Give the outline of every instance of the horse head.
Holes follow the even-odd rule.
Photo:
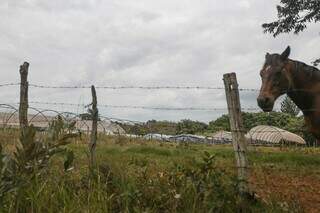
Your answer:
[[[267,53],[265,57],[265,62],[261,71],[260,70],[260,75],[262,80],[262,84],[261,86],[260,93],[257,99],[258,105],[263,111],[268,112],[272,111],[275,102],[277,98],[287,92],[290,85],[288,74],[289,74],[286,66],[288,62],[288,58],[290,54],[290,47],[288,46],[285,51],[281,54],[271,54]]]

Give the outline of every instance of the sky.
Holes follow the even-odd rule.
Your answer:
[[[289,44],[292,49],[290,58],[302,61],[308,64],[319,56],[320,42],[319,25],[312,24],[300,35],[285,34],[275,38],[269,34],[264,34],[261,25],[266,22],[271,22],[277,18],[276,6],[281,0],[230,0],[226,1],[210,0],[193,1],[189,0],[105,0],[0,0],[0,7],[0,79],[0,84],[4,83],[19,82],[19,66],[25,61],[30,62],[29,75],[29,83],[56,86],[78,86],[83,85],[110,86],[196,86],[223,87],[223,73],[236,72],[240,88],[259,88],[261,83],[259,74],[266,52],[281,53]],[[174,90],[170,89],[154,90],[142,90],[138,89],[122,90],[97,89],[100,115],[138,121],[144,121],[152,119],[177,121],[183,119],[190,119],[208,122],[227,112],[226,110],[202,111],[178,111],[114,108],[103,107],[102,105],[166,107],[175,107],[226,108],[224,90]],[[86,104],[91,102],[90,89],[48,89],[30,88],[29,101]],[[1,87],[0,103],[15,103],[19,101],[19,87]],[[81,106],[30,104],[30,106],[82,113],[85,109]],[[241,104],[243,108],[257,107],[256,100],[257,92],[241,92]]]

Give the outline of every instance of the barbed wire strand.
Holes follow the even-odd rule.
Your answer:
[[[0,84],[0,87],[6,87],[13,86],[17,86],[21,84],[19,83],[3,83],[5,84]]]
[[[95,86],[96,89],[108,89],[113,90],[132,89],[153,90],[169,89],[180,90],[225,90],[225,87],[221,86],[214,87],[210,86],[141,86],[129,85],[127,86]],[[49,85],[33,84],[29,84],[29,87],[39,88],[46,89],[91,89],[91,84],[90,86],[86,85],[82,85],[62,86]],[[253,88],[241,88],[241,87],[237,89],[240,91],[244,91],[259,92],[260,90],[261,89]],[[4,84],[0,84],[0,87],[15,86],[17,86],[21,84],[19,83],[2,83]],[[313,92],[307,89],[290,89],[290,92]],[[285,93],[288,91],[282,91]]]
[[[219,108],[213,107],[181,107],[161,106],[146,106],[126,105],[108,105],[100,104],[99,107],[114,108],[136,109],[160,110],[169,110],[184,111],[182,110],[191,111],[225,111],[229,109],[228,107],[223,107]],[[38,104],[51,105],[72,106],[82,106],[86,107],[88,105],[84,104],[77,104],[61,102],[47,102],[35,101],[31,101],[28,103]],[[258,107],[241,107],[241,110],[246,111],[258,111],[262,112],[262,109]],[[316,111],[320,111],[320,109],[316,108],[311,108],[313,109],[305,109],[302,111],[309,112]],[[273,112],[267,112],[265,113],[270,113],[279,111],[282,109],[280,108],[273,108]],[[18,103],[10,103],[13,104],[20,104]]]
[[[139,86],[129,85],[127,86],[95,86],[96,89],[108,89],[113,90],[130,89],[134,89],[153,90],[166,89],[185,90],[196,90],[194,89],[203,90],[225,90],[225,88],[221,86],[214,87],[210,86]],[[61,86],[49,85],[33,84],[29,84],[29,87],[39,88],[46,89],[87,89],[91,88],[91,86],[83,85]],[[21,84],[19,83],[6,83],[4,84],[0,84],[0,87],[11,86],[17,86]],[[247,88],[239,88],[239,91],[259,91],[259,89]]]
[[[226,111],[229,109],[226,107],[217,108],[215,107],[181,107],[161,106],[146,106],[126,105],[110,105],[98,104],[98,107],[112,108],[123,109],[138,109],[157,110],[178,111]],[[88,105],[84,104],[65,103],[63,102],[47,102],[35,101],[31,101],[28,103],[35,104],[46,105],[67,106],[80,106],[85,107]],[[248,107],[246,108],[241,108],[242,110],[249,111],[261,111],[261,109],[256,107]],[[18,103],[13,103],[16,104],[20,104]],[[278,110],[280,109],[276,109],[274,110]]]

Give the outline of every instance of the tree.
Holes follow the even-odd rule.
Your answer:
[[[297,116],[299,114],[300,110],[292,100],[287,96],[286,97],[282,102],[281,105],[281,112],[286,113],[287,113],[293,116]]]
[[[313,22],[315,23],[320,21],[320,0],[280,0],[281,5],[277,5],[278,20],[274,21],[270,23],[265,23],[262,25],[265,33],[272,33],[274,37],[278,36],[279,34],[293,32],[297,34],[301,32],[307,28],[307,24]],[[320,65],[320,58],[313,62],[314,66]]]
[[[307,131],[304,122],[303,116],[294,116],[290,114],[279,112],[272,112],[268,113],[260,112],[256,113],[246,112],[242,112],[243,123],[245,131],[249,131],[252,128],[258,125],[268,125],[275,126],[288,131],[292,132],[301,136],[304,138],[308,145],[313,145],[316,141],[314,137]],[[214,121],[210,121],[208,129],[212,132],[215,132],[221,130],[230,131],[229,120],[229,115],[223,115]]]
[[[130,134],[139,135],[143,135],[151,133],[156,133],[168,135],[172,135],[176,134],[177,128],[177,123],[169,121],[162,121],[150,120],[144,123],[138,124],[131,125],[133,124],[128,124],[117,122],[116,123],[122,127],[125,131],[126,133]]]
[[[188,120],[190,119],[184,119],[186,120],[181,120],[177,125],[177,134],[191,134],[202,133],[207,129],[208,125],[204,123],[196,121]]]
[[[227,115],[222,115],[222,116],[213,121],[210,121],[209,123],[209,127],[208,127],[210,131],[215,132],[222,130],[229,131],[230,131],[230,127],[229,116]]]

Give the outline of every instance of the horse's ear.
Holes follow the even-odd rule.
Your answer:
[[[267,52],[265,56],[266,59],[271,55]]]
[[[285,51],[281,54],[281,60],[283,61],[287,60],[290,54],[291,48],[290,50],[290,46],[288,46]]]

